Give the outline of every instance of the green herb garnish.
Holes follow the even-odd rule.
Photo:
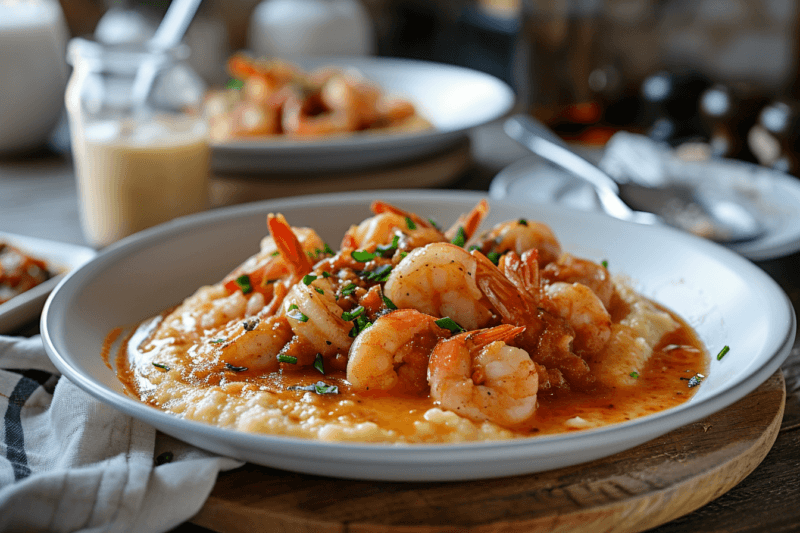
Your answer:
[[[717,360],[720,360],[729,352],[730,348],[726,344],[716,356]]]
[[[314,290],[320,294],[324,295],[324,290],[318,287],[314,287]]]
[[[362,315],[355,318],[354,325],[349,334],[350,337],[355,337],[367,328],[373,324],[364,316]]]
[[[327,278],[331,277],[331,274],[329,272],[325,271],[322,272],[322,276],[323,278]]]
[[[363,271],[358,274],[366,280],[373,281],[383,282],[387,281],[393,267],[387,264],[388,265],[383,265],[371,271]]]
[[[239,287],[242,291],[244,295],[252,292],[252,287],[249,276],[246,274],[244,274],[236,278],[235,282]]]
[[[609,264],[607,260],[603,260],[602,262],[601,260],[601,265],[605,268],[607,269]]]
[[[322,355],[319,353],[317,353],[315,359],[313,366],[317,370],[322,374],[324,375],[325,373],[323,359]]]
[[[381,294],[382,299],[387,308],[391,310],[395,310],[398,308],[397,307],[388,297],[383,294]]]
[[[223,338],[218,338],[210,341],[209,342],[213,344],[220,344],[226,342],[227,339]]]
[[[283,354],[278,354],[277,359],[279,362],[291,364],[297,364],[297,357]]]
[[[348,296],[353,295],[354,291],[359,287],[353,283],[349,283],[349,284],[341,289],[341,294],[344,296]]]
[[[397,250],[399,243],[399,236],[395,235],[392,240],[390,244],[386,245],[381,245],[377,246],[376,251],[384,257],[390,257]]]
[[[358,306],[349,312],[346,311],[342,313],[341,318],[346,321],[352,321],[357,317],[363,314],[365,310],[363,306]]]
[[[329,385],[321,381],[314,384],[305,386],[292,386],[288,387],[288,390],[303,391],[314,392],[319,395],[328,394],[339,394],[338,386],[333,385]]]
[[[335,253],[327,243],[324,243],[324,247],[323,250],[326,254],[335,255]]]
[[[286,315],[289,317],[301,322],[308,322],[308,317],[301,312],[294,303],[289,309]]]
[[[308,274],[302,278],[302,282],[306,285],[310,285],[317,277],[316,275]]]
[[[639,378],[639,376],[638,372],[634,371],[633,370],[630,374],[629,373],[630,377],[637,379]]]
[[[271,255],[273,257],[275,257],[281,254],[280,253],[279,251],[274,251]]]
[[[410,217],[405,217],[406,224],[407,228],[411,230],[414,230],[418,227]]]
[[[376,257],[377,255],[373,253],[365,251],[352,251],[351,255],[353,259],[359,262],[366,262],[370,261]]]
[[[440,230],[440,228],[436,222],[431,218],[428,218],[428,222],[432,225],[434,229]]]
[[[459,333],[467,331],[459,325],[452,319],[449,317],[444,317],[435,321],[436,325],[444,329],[447,329],[453,333]]]
[[[499,264],[499,260],[502,254],[498,252],[488,252],[487,257],[493,264],[497,265]]]
[[[461,247],[465,245],[467,238],[465,231],[463,226],[459,226],[457,233],[455,237],[451,242],[455,245]]]
[[[164,371],[169,371],[170,369],[171,368],[167,365],[162,363],[157,362],[153,362],[152,365]]]
[[[225,87],[227,89],[234,89],[238,90],[242,88],[244,86],[244,82],[241,80],[235,78],[231,78],[227,83]]]
[[[528,226],[528,221],[524,218],[520,218],[517,223],[523,226]]]

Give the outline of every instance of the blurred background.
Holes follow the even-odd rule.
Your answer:
[[[368,54],[422,59],[470,67],[497,76],[510,84],[519,96],[518,105],[544,121],[567,140],[601,145],[619,128],[643,133],[676,146],[699,140],[711,154],[756,162],[797,174],[796,145],[800,86],[798,64],[799,8],[790,0],[265,0],[205,0],[185,39],[192,51],[189,62],[211,87],[226,83],[225,60],[234,50],[248,49],[258,54],[292,55],[292,47],[310,46],[280,35],[305,21],[285,16],[286,9],[309,14],[321,4],[356,5],[367,17],[358,22],[366,37],[354,45],[352,27],[342,26],[342,32],[350,36],[350,44],[325,41],[327,53]],[[169,5],[169,0],[60,0],[70,35],[108,34],[110,39],[146,40],[154,30]]]

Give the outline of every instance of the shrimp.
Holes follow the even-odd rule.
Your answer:
[[[588,287],[579,283],[556,282],[544,287],[544,297],[541,301],[542,307],[552,314],[566,319],[575,334],[573,349],[580,354],[597,354],[604,348],[611,335],[611,318],[599,297]]]
[[[356,389],[367,390],[392,390],[399,386],[403,389],[419,393],[427,391],[428,386],[426,378],[429,356],[434,347],[440,340],[449,336],[449,331],[436,325],[436,318],[411,309],[402,309],[380,316],[374,324],[359,334],[350,349],[347,367],[347,379]]]
[[[396,235],[397,239],[397,249],[408,251],[435,242],[441,242],[445,240],[443,234],[431,225],[415,223],[412,219],[401,214],[390,212],[382,212],[365,220],[356,226],[352,226],[344,236],[341,247],[343,249],[360,249],[373,252],[378,246],[391,244]],[[409,225],[408,220],[412,220]]]
[[[488,329],[462,333],[440,343],[434,348],[428,368],[428,378],[431,389],[431,395],[442,407],[477,421],[488,420],[504,426],[512,426],[525,421],[533,415],[537,406],[538,378],[537,369],[526,351],[505,344],[523,331],[523,327],[501,325]]]
[[[215,346],[215,354],[230,368],[234,367],[238,370],[247,369],[262,372],[270,372],[278,370],[279,364],[277,357],[284,345],[292,339],[292,331],[288,322],[284,317],[272,316],[265,318],[253,317],[234,323],[219,333],[209,342]]]
[[[298,358],[298,365],[303,366],[313,364],[315,354],[320,353],[323,357],[330,358],[339,353],[347,353],[353,341],[349,334],[354,324],[342,318],[343,310],[336,303],[334,286],[330,279],[321,277],[307,283],[299,282],[294,285],[284,299],[279,314],[287,319],[295,336],[289,344],[295,345],[300,344],[311,349],[297,350],[304,355]],[[294,348],[290,345],[287,349]]]
[[[470,253],[460,247],[447,243],[433,243],[411,252],[394,267],[384,287],[384,294],[397,306],[403,308],[412,308],[426,314],[438,317],[448,316],[466,329],[471,330],[486,326],[493,318],[491,307],[477,283],[477,262]]]
[[[556,260],[547,265],[542,271],[542,276],[546,281],[551,283],[555,282],[580,283],[590,288],[599,298],[605,308],[609,309],[615,289],[609,273],[604,266],[585,259],[575,257],[570,254],[565,253]]]
[[[501,254],[511,250],[519,254],[531,249],[537,249],[539,253],[539,261],[541,265],[545,265],[557,259],[562,253],[561,246],[552,230],[544,223],[522,219],[514,221],[509,221],[498,224],[481,236],[476,245],[484,254],[495,253]]]

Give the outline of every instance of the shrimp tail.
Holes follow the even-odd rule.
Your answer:
[[[371,205],[372,212],[376,214],[387,213],[391,213],[411,219],[415,223],[424,227],[430,228],[434,228],[434,225],[429,221],[412,212],[406,211],[397,207],[382,201],[374,201]]]
[[[476,332],[472,332],[468,334],[467,339],[471,342],[474,347],[480,348],[488,345],[496,341],[501,341],[506,342],[511,340],[524,332],[526,328],[523,326],[515,326],[507,324],[502,324],[495,327],[483,329]]]
[[[501,257],[501,270],[509,281],[523,294],[527,296],[532,306],[538,306],[540,298],[540,278],[538,262],[538,249],[532,249],[523,253],[521,257],[513,251],[510,251]]]
[[[477,270],[476,281],[481,291],[500,315],[506,322],[519,323],[523,317],[529,318],[535,316],[537,311],[535,303],[531,298],[526,298],[524,294],[510,281],[503,274],[487,257],[475,249],[471,254],[477,260]]]
[[[489,212],[489,206],[487,201],[483,199],[469,212],[461,215],[453,225],[445,232],[445,237],[450,241],[454,240],[460,228],[462,228],[467,240],[473,236],[483,220]]]
[[[280,252],[292,266],[294,273],[294,277],[298,279],[307,274],[312,270],[312,264],[302,247],[297,237],[282,214],[277,215],[270,213],[267,220],[270,232]]]

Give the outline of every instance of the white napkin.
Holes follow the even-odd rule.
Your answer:
[[[152,532],[166,531],[187,520],[199,511],[213,487],[219,472],[241,466],[241,461],[213,455],[159,433],[155,429],[96,400],[62,377],[47,357],[40,338],[0,337],[0,522],[0,531],[81,531],[104,532],[119,531]],[[172,460],[156,466],[156,459],[162,462],[171,454]]]

